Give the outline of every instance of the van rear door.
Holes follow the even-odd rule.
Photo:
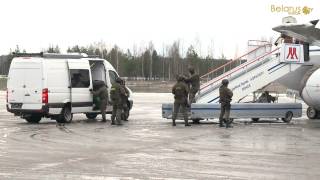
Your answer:
[[[16,102],[23,105],[17,108],[29,109],[41,109],[42,105],[42,66],[41,59],[37,58],[33,59],[27,58],[29,59],[23,58],[16,58],[12,63],[9,74],[8,85],[8,102],[16,105]]]
[[[24,95],[24,87],[23,89],[24,81],[24,73],[25,75],[24,69],[20,69],[12,67],[11,67],[8,76],[7,88],[8,92],[8,102],[11,103],[23,103]],[[12,66],[14,65],[10,65]]]
[[[85,112],[90,112],[92,111],[93,101],[92,92],[91,94],[90,89],[92,89],[92,80],[90,67],[89,62],[88,60],[78,59],[69,59],[68,61],[68,65],[70,77],[71,99],[72,109],[72,113]]]
[[[27,104],[42,104],[42,69],[38,68],[32,68],[28,69],[25,69],[25,79],[24,84],[25,88],[24,103]]]

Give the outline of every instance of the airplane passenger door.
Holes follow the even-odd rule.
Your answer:
[[[92,92],[91,94],[90,89],[92,89],[92,80],[90,66],[88,61],[87,60],[75,59],[68,60],[69,75],[69,79],[71,91],[70,90],[71,94],[72,113],[87,112],[88,112],[92,111],[93,101]]]

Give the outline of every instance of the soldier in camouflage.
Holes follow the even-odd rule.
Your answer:
[[[175,126],[176,126],[175,120],[176,120],[180,108],[181,108],[181,112],[183,115],[185,123],[185,126],[190,126],[190,124],[188,122],[188,117],[186,109],[188,102],[188,87],[186,83],[184,82],[185,80],[183,76],[178,76],[177,81],[177,83],[173,86],[172,90],[172,94],[174,94],[174,106],[172,120],[172,125]]]
[[[102,117],[102,122],[106,122],[106,110],[108,99],[108,92],[107,88],[105,84],[104,84],[96,91],[92,91],[93,95],[98,96],[100,99],[100,109]]]
[[[186,81],[189,85],[190,89],[189,94],[189,106],[191,106],[191,103],[195,103],[195,96],[198,91],[199,91],[200,87],[200,78],[198,74],[194,72],[196,71],[194,69],[193,67],[189,67],[188,69],[190,74],[189,78],[186,79]]]
[[[113,107],[111,119],[112,123],[110,124],[114,125],[116,124],[118,125],[122,125],[121,118],[121,116],[123,108],[122,96],[125,96],[126,94],[126,93],[124,89],[121,85],[122,79],[118,77],[115,82],[116,83],[113,83],[111,88],[110,93],[111,98]],[[115,123],[115,122],[115,117],[117,121],[117,123]]]
[[[126,86],[125,84],[125,80],[122,80],[121,85],[124,90],[125,90],[125,94],[123,95],[122,95],[121,99],[122,97],[123,109],[123,115],[122,120],[127,121],[128,121],[129,114],[129,110],[130,110],[128,105],[129,91]]]
[[[226,124],[226,128],[232,127],[231,124],[230,117],[229,119],[230,113],[231,104],[230,103],[232,99],[233,93],[228,87],[229,82],[227,79],[223,79],[225,80],[222,80],[222,84],[219,89],[219,93],[220,99],[219,101],[221,105],[221,110],[219,120],[219,125],[220,127],[224,127],[224,121]]]

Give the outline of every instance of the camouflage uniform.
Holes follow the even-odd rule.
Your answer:
[[[111,98],[113,107],[111,119],[113,126],[115,123],[115,117],[117,121],[117,125],[122,125],[121,120],[121,116],[123,108],[122,96],[125,94],[125,90],[124,89],[121,85],[121,79],[119,78],[117,78],[115,83],[113,84],[111,88],[110,93]]]
[[[187,106],[188,88],[185,82],[183,77],[179,77],[178,80],[178,82],[173,86],[172,90],[172,94],[174,94],[174,100],[175,98],[174,105],[173,114],[172,121],[173,121],[172,125],[174,126],[176,125],[175,121],[176,119],[180,108],[183,115],[184,116],[185,126],[190,126],[188,122],[188,117],[186,109]]]
[[[219,119],[219,123],[220,127],[224,127],[223,122],[225,120],[226,124],[226,128],[231,127],[231,122],[229,118],[230,114],[231,103],[230,105],[231,99],[233,95],[232,91],[227,87],[228,85],[228,80],[224,79],[222,82],[222,86],[219,89],[220,100],[219,101],[221,104],[221,110]]]
[[[129,91],[126,87],[125,85],[125,81],[123,79],[121,85],[124,90],[125,90],[125,94],[123,95],[122,95],[123,111],[123,115],[122,119],[126,121],[128,121],[129,113],[128,99],[129,95]]]
[[[200,87],[200,79],[199,75],[195,73],[193,68],[189,68],[190,77],[187,80],[186,78],[186,82],[190,85],[189,100],[189,105],[191,105],[191,103],[195,103],[195,96],[198,91],[199,91]]]
[[[266,92],[263,92],[261,96],[259,98],[257,102],[260,103],[270,103],[275,101],[276,99],[276,98],[270,95],[268,91],[264,91]]]
[[[102,117],[102,121],[105,122],[106,120],[106,110],[108,99],[108,91],[106,86],[104,85],[100,87],[97,91],[92,91],[93,95],[98,96],[100,99],[100,109]]]

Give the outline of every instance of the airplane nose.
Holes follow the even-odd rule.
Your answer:
[[[281,26],[277,26],[271,29],[273,30],[280,33],[283,33],[285,28],[283,25],[279,25]]]

